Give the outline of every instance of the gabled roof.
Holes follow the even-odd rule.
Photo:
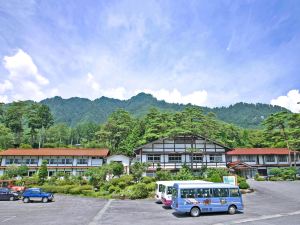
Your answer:
[[[207,141],[220,146],[224,148],[228,151],[232,149],[228,147],[223,145],[224,144],[221,144],[216,141],[214,141],[203,136],[199,135],[178,135],[174,137],[165,137],[157,139],[151,142],[149,142],[143,145],[138,147],[139,148],[134,149],[135,154],[136,153],[141,149],[145,147],[146,145],[159,142],[160,141],[166,140],[169,139],[183,138],[186,137],[186,138],[191,137],[189,138],[193,137],[197,139],[203,139]]]
[[[233,161],[235,162],[231,162],[227,164],[228,167],[234,169],[240,169],[251,168],[252,166],[246,163],[239,161]]]
[[[105,148],[99,149],[93,149],[73,148],[43,148],[39,149],[10,149],[0,152],[0,156],[94,156],[105,157],[109,155],[109,150]]]
[[[227,152],[227,155],[287,155],[292,151],[286,148],[236,148],[231,151]]]

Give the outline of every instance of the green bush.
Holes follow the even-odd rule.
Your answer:
[[[144,176],[141,180],[142,183],[148,184],[155,181],[155,178],[145,176],[145,178]]]
[[[214,173],[214,175],[213,173],[209,179],[211,182],[222,182],[222,179],[218,173]]]
[[[237,182],[238,184],[242,182],[246,182],[246,178],[239,176],[237,176]]]
[[[165,180],[172,180],[173,178],[172,173],[171,175],[170,171],[157,171],[156,174],[156,180],[160,181]]]
[[[283,169],[277,168],[272,168],[269,172],[269,174],[274,176],[279,177],[281,176],[283,171],[281,170]]]
[[[108,190],[110,194],[111,193],[117,193],[121,192],[121,188],[118,186],[110,186]]]
[[[146,188],[148,192],[154,192],[156,188],[156,184],[157,183],[154,182],[146,184]]]
[[[240,184],[239,182],[239,188],[242,189],[248,189],[250,187],[248,183],[244,181],[243,180]]]
[[[274,177],[270,177],[269,180],[270,181],[279,181],[284,180],[280,177],[272,176]]]
[[[126,185],[130,185],[134,183],[134,177],[131,175],[125,175],[121,176],[120,178],[118,178],[120,182],[124,182]]]
[[[121,181],[123,182],[119,182],[118,185],[121,189],[123,189],[127,186],[125,182]]]
[[[86,196],[95,197],[96,197],[96,192],[92,190],[82,190],[82,194]]]
[[[122,192],[125,196],[131,199],[142,199],[147,197],[148,196],[147,185],[143,183],[137,183],[137,184],[130,186],[127,188],[126,188],[125,192]]]
[[[294,180],[296,179],[297,169],[293,167],[289,167],[291,168],[286,168],[282,169],[282,178],[285,180]]]

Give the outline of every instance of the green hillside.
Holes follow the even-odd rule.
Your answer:
[[[161,111],[166,111],[170,112],[181,111],[189,105],[167,103],[164,101],[160,101],[149,94],[141,93],[127,100],[121,100],[104,97],[99,98],[92,101],[88,99],[75,97],[68,99],[63,99],[60,97],[49,98],[40,102],[48,106],[49,106],[54,116],[55,122],[63,122],[73,126],[80,122],[87,122],[87,121],[99,123],[104,123],[112,112],[119,108],[125,109],[127,111],[138,117],[143,116],[147,113],[149,109],[154,107],[159,109]],[[270,114],[285,110],[287,109],[281,107],[258,103],[258,104],[239,103],[226,107],[219,107],[215,108],[199,107],[206,113],[211,112],[215,113],[220,120],[246,128],[258,128],[262,120],[270,115]]]

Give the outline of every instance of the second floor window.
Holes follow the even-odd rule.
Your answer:
[[[222,155],[210,155],[210,156],[209,159],[210,157],[210,162],[222,162]]]
[[[181,160],[181,155],[169,155],[169,162],[175,163],[179,163],[183,160]]]
[[[21,159],[16,159],[10,158],[12,159],[7,159],[6,162],[6,164],[21,164],[22,159],[21,161]]]
[[[281,162],[287,162],[288,161],[288,157],[285,155],[279,155],[278,157],[278,161]]]
[[[86,158],[79,158],[81,159],[77,159],[77,164],[88,164],[88,159]]]
[[[36,159],[30,158],[32,159],[25,159],[25,164],[37,164],[38,162],[38,160]]]
[[[268,155],[266,156],[265,157],[265,161],[268,162],[275,162],[275,156],[273,155]]]
[[[147,161],[150,162],[160,162],[160,155],[147,155]]]
[[[242,155],[238,157],[240,161],[245,162],[256,162],[256,159],[254,155]]]

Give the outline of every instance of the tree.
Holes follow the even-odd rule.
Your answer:
[[[175,180],[193,180],[194,178],[194,177],[190,169],[191,168],[189,168],[186,166],[182,166],[182,168],[177,173],[175,177]]]
[[[18,176],[22,177],[27,175],[28,173],[29,168],[25,165],[18,166],[14,165],[11,165],[7,167],[6,171],[6,175],[10,178],[14,178]]]
[[[47,160],[43,160],[41,165],[39,169],[38,168],[38,173],[39,183],[43,184],[47,178],[48,177]]]
[[[124,172],[124,167],[122,163],[116,162],[111,162],[109,165],[111,172],[113,176],[113,177],[117,177],[115,176],[120,177]]]
[[[7,108],[7,109],[4,114],[4,123],[14,134],[14,144],[18,146],[20,145],[22,136],[24,119],[23,117],[26,104],[25,102],[12,102]]]
[[[12,145],[13,143],[13,138],[14,138],[12,133],[10,129],[6,127],[2,124],[0,124],[0,149],[6,149]]]
[[[130,171],[136,181],[139,181],[142,177],[142,176],[147,170],[149,166],[149,164],[147,163],[135,162],[134,164],[130,166]]]

